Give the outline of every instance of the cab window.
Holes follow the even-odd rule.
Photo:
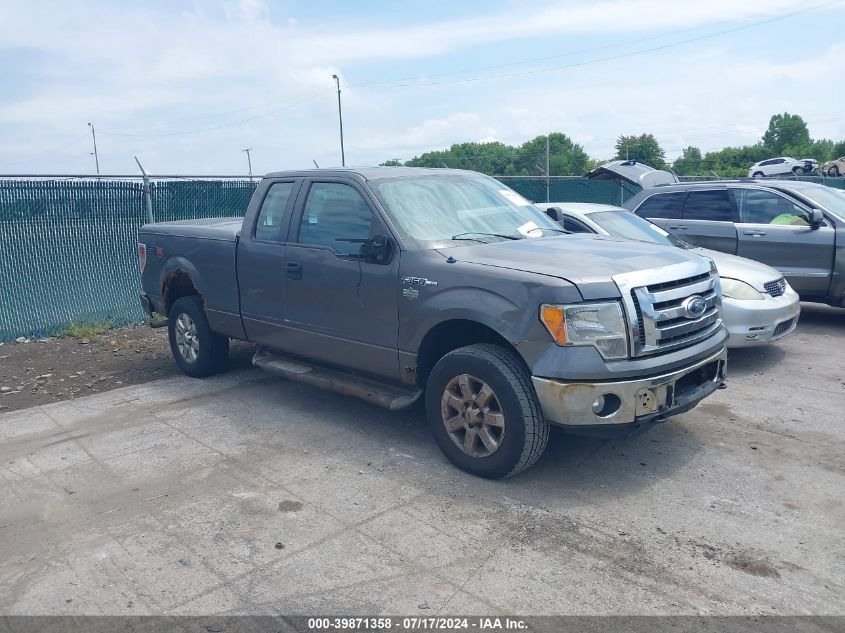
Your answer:
[[[255,239],[265,241],[281,241],[281,235],[282,221],[294,186],[294,182],[282,182],[271,185],[262,203],[256,223],[254,235]]]
[[[300,223],[297,241],[302,244],[325,246],[335,251],[339,256],[350,257],[357,257],[360,252],[361,242],[369,238],[373,219],[373,214],[368,204],[357,190],[349,185],[341,183],[322,183],[318,182],[311,185]]]

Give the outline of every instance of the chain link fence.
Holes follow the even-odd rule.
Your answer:
[[[92,178],[54,177],[0,177],[0,340],[56,334],[74,323],[107,323],[118,325],[141,322],[144,316],[138,301],[140,282],[136,252],[138,228],[152,215],[157,222],[205,217],[234,217],[243,216],[258,182],[241,177],[143,179],[128,176]],[[533,202],[567,201],[621,204],[640,189],[611,180],[590,180],[578,177],[502,177],[498,179]],[[845,179],[807,178],[844,189]]]
[[[119,325],[140,322],[144,316],[138,300],[140,285],[137,257],[137,231],[148,219],[144,182],[140,179],[131,180],[102,178],[98,180],[32,178],[23,180],[0,179],[0,341],[23,336],[41,336],[59,333],[73,323],[108,323]],[[244,213],[257,183],[246,180],[154,180],[149,183],[149,194],[154,217],[162,221],[214,216],[236,217]]]

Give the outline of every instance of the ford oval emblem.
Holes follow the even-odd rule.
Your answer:
[[[698,295],[693,295],[684,300],[681,307],[684,309],[686,318],[695,319],[700,317],[707,309],[707,304],[704,298]]]

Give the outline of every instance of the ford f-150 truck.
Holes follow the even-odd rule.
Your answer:
[[[726,370],[726,332],[721,320],[719,280],[711,261],[678,249],[587,235],[568,235],[548,216],[498,181],[474,172],[390,167],[296,171],[270,174],[262,179],[243,219],[210,219],[148,224],[140,229],[138,248],[142,272],[142,305],[149,316],[166,315],[172,353],[182,370],[195,378],[223,369],[232,337],[257,343],[254,365],[290,379],[354,396],[389,409],[408,407],[423,396],[428,420],[439,447],[456,466],[483,477],[498,478],[513,475],[535,463],[547,444],[549,423],[587,431],[637,426],[691,409],[724,381]]]

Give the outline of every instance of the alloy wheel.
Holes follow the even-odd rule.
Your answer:
[[[199,343],[196,324],[192,318],[186,313],[180,313],[176,320],[175,327],[175,334],[177,346],[180,354],[185,361],[189,363],[195,363],[199,354]]]
[[[476,377],[469,374],[456,375],[446,386],[441,397],[441,412],[443,423],[452,441],[465,453],[473,457],[487,457],[496,452],[501,445],[505,434],[505,417],[498,399],[494,391],[488,384]]]

